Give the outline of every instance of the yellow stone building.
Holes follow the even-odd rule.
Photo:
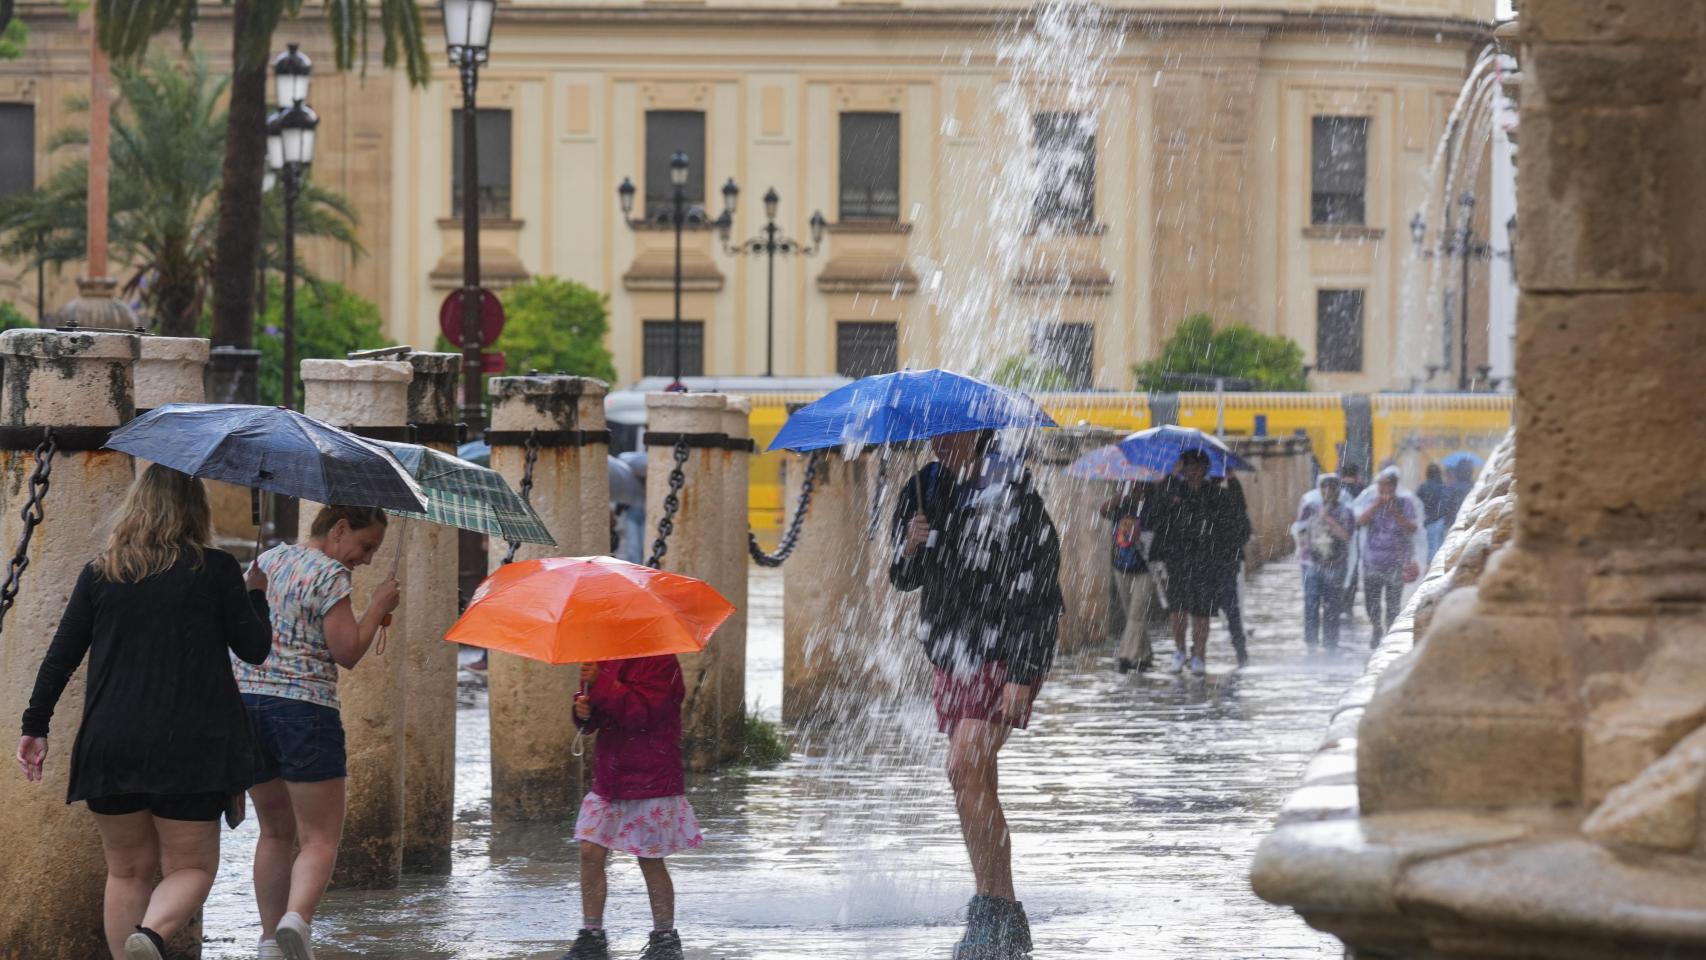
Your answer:
[[[719,187],[732,177],[741,188],[732,239],[755,236],[765,223],[760,196],[773,187],[784,232],[809,243],[808,217],[820,210],[829,224],[820,252],[776,259],[774,372],[784,375],[863,373],[879,367],[1045,357],[1085,385],[1129,389],[1131,363],[1151,357],[1167,332],[1192,311],[1291,336],[1306,348],[1316,389],[1365,391],[1404,387],[1439,348],[1418,289],[1408,221],[1438,190],[1425,176],[1474,53],[1488,35],[1493,0],[1366,0],[1355,5],[1287,0],[1125,2],[1094,10],[986,3],[713,0],[697,3],[500,3],[489,64],[480,74],[482,259],[489,286],[547,273],[585,282],[611,295],[611,347],[622,382],[669,369],[674,233],[623,221],[616,187],[627,176],[638,186],[635,217],[662,197],[669,153],[683,149],[693,158],[689,186],[712,219],[724,209]],[[375,65],[363,76],[317,71],[312,101],[322,118],[315,177],[356,200],[369,256],[351,263],[327,250],[309,250],[318,268],[378,301],[398,342],[433,343],[440,300],[461,282],[461,229],[456,198],[458,81],[445,62],[435,11],[427,14],[435,81],[420,91]],[[686,373],[753,375],[766,372],[766,262],[729,254],[708,226],[685,234]],[[41,174],[41,143],[66,120],[64,99],[86,88],[86,42],[58,6],[23,4],[33,35],[24,59],[0,65],[0,139],[30,130]],[[286,23],[275,45],[295,39],[322,65],[330,61],[322,23]],[[228,46],[227,8],[210,5],[198,30],[216,63]],[[0,296],[33,310],[34,278],[0,267]],[[19,179],[16,145],[6,144],[0,192]]]

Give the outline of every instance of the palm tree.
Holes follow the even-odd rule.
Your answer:
[[[260,221],[247,213],[261,207],[265,136],[267,56],[275,29],[284,17],[295,18],[302,12],[302,0],[233,0],[233,66],[220,191],[213,280],[214,343],[247,348],[253,344],[255,288]],[[193,34],[199,0],[96,0],[94,8],[101,47],[117,61],[136,59],[155,35],[175,25],[186,47]],[[412,83],[423,86],[430,75],[416,0],[378,0],[379,24],[383,40],[382,61],[388,68],[403,64]],[[365,66],[369,48],[370,4],[326,0],[327,20],[334,44],[334,65],[339,69],[350,69],[358,60]]]
[[[111,131],[112,186],[110,240],[119,261],[133,268],[124,286],[126,295],[138,298],[164,335],[195,336],[214,271],[217,212],[226,116],[218,109],[227,81],[210,77],[204,58],[193,54],[185,64],[152,57],[143,67],[120,67],[113,71],[121,107],[113,115]],[[36,266],[81,261],[86,251],[87,160],[80,157],[55,171],[39,189],[0,201],[0,255]],[[353,209],[343,197],[312,185],[300,198],[298,236],[326,236],[359,254]],[[86,129],[64,129],[48,143],[50,151],[80,148],[89,141]],[[269,198],[257,223],[280,224],[277,198]],[[263,233],[275,248],[281,231],[276,226]]]

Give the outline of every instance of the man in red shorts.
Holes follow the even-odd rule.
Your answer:
[[[955,948],[955,960],[1011,960],[1028,956],[1031,942],[1027,919],[1013,889],[1010,837],[998,794],[997,756],[1012,730],[1027,727],[1032,706],[1053,659],[1063,601],[1059,583],[1060,547],[1058,535],[1029,474],[1020,463],[992,452],[993,433],[971,432],[933,438],[935,458],[908,484],[895,514],[896,553],[889,570],[890,582],[903,591],[922,590],[919,638],[934,668],[933,691],[939,729],[951,737],[947,767],[976,884],[964,935]]]

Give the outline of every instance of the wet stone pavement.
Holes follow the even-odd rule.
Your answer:
[[[1215,624],[1207,678],[1115,674],[1110,647],[1062,659],[1042,694],[1030,730],[1016,735],[1001,757],[1003,791],[1013,832],[1016,885],[1032,920],[1036,960],[1091,958],[1339,958],[1339,943],[1254,897],[1245,878],[1251,855],[1319,739],[1333,702],[1361,670],[1365,650],[1311,656],[1302,648],[1297,568],[1285,560],[1258,571],[1245,588],[1253,664],[1236,673],[1222,624]],[[708,837],[703,847],[672,858],[679,926],[691,957],[730,960],[948,958],[971,886],[931,716],[921,703],[837,741],[808,744],[782,766],[690,778],[688,790]],[[458,819],[452,875],[405,879],[400,891],[331,893],[316,923],[319,957],[540,960],[561,956],[578,925],[577,855],[569,823],[494,830],[489,821],[485,694],[465,688],[459,719]],[[253,958],[257,930],[248,869],[256,832],[252,820],[226,839],[224,863],[206,912],[209,960]],[[781,693],[780,575],[754,570],[749,701],[774,718]],[[650,926],[643,885],[632,857],[613,859],[607,923],[615,957],[637,957]],[[1367,636],[1360,615],[1354,636]]]

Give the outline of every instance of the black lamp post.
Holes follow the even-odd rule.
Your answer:
[[[704,225],[706,218],[703,206],[690,206],[686,188],[690,172],[690,158],[686,153],[677,151],[670,158],[671,195],[669,208],[654,212],[647,211],[645,216],[637,220],[632,217],[636,188],[630,178],[624,178],[618,189],[619,201],[624,218],[632,229],[648,225],[674,228],[674,260],[673,291],[674,295],[672,381],[667,390],[678,393],[686,390],[682,377],[682,256],[683,230],[687,225]],[[725,210],[722,216],[731,218],[739,193],[732,179],[724,187]]]
[[[738,188],[732,178],[724,185],[725,211],[716,222],[724,248],[729,255],[764,255],[767,262],[767,306],[766,377],[774,377],[774,263],[776,254],[813,256],[820,250],[827,223],[820,212],[814,212],[809,221],[812,241],[808,246],[781,234],[775,218],[779,204],[779,196],[773,187],[768,190],[763,199],[767,222],[758,235],[735,245],[729,243]]]
[[[296,365],[294,303],[295,253],[295,207],[301,186],[313,161],[318,117],[306,102],[311,76],[311,62],[292,43],[286,52],[274,60],[275,83],[281,106],[269,119],[267,132],[268,164],[283,187],[284,230],[283,325],[281,404],[294,409]]]
[[[1495,250],[1473,232],[1473,217],[1478,198],[1467,190],[1457,200],[1461,209],[1461,225],[1453,230],[1448,216],[1447,224],[1441,232],[1437,250],[1425,249],[1427,225],[1419,210],[1410,221],[1412,245],[1418,256],[1427,259],[1437,256],[1445,258],[1458,258],[1460,262],[1460,281],[1457,296],[1458,314],[1458,390],[1467,393],[1473,382],[1469,366],[1469,274],[1471,261],[1489,261],[1496,258],[1510,258],[1511,252]],[[1451,364],[1448,356],[1445,366],[1439,369],[1450,369]],[[1435,369],[1430,367],[1430,380]]]
[[[463,417],[472,437],[482,433],[481,285],[479,255],[478,148],[476,94],[478,67],[487,62],[496,0],[440,0],[450,64],[459,71],[463,98],[462,121],[462,199],[464,272],[462,293]]]

